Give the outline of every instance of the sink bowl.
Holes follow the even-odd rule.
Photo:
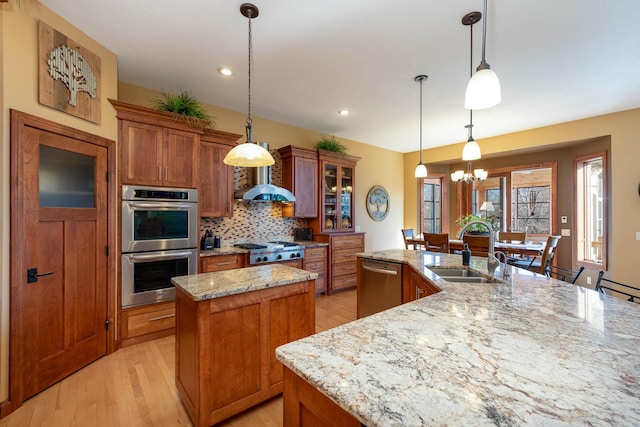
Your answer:
[[[432,267],[426,266],[432,273],[441,279],[450,282],[479,283],[494,283],[500,281],[493,277],[464,267],[455,267],[451,268],[441,267]]]

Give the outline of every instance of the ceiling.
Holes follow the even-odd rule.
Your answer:
[[[261,15],[252,21],[253,37],[252,115],[257,116],[405,153],[418,150],[420,117],[419,84],[414,81],[415,75],[426,74],[430,77],[423,85],[423,144],[425,148],[466,141],[469,113],[463,105],[465,87],[469,76],[470,32],[460,21],[467,12],[483,10],[483,0],[303,0],[255,0]],[[561,0],[491,0],[488,5],[486,59],[501,80],[502,103],[490,109],[474,111],[474,135],[482,148],[482,138],[511,132],[640,107],[640,26],[635,19],[640,16],[640,0]],[[248,22],[238,9],[243,0],[191,0],[183,2],[172,0],[40,0],[44,4],[117,55],[119,81],[170,92],[189,90],[203,102],[247,113],[247,54]],[[474,26],[474,70],[481,60],[482,21]],[[223,77],[215,71],[224,65],[236,71],[233,77]],[[353,111],[349,117],[341,117],[336,112],[343,107]],[[254,126],[255,139],[261,140],[259,126]]]

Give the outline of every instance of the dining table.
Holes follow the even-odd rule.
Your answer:
[[[497,251],[501,251],[508,255],[535,256],[541,255],[545,247],[545,242],[523,242],[519,243],[513,242],[496,241],[493,248]],[[455,253],[462,250],[464,246],[463,240],[459,239],[449,239],[449,253]],[[412,239],[407,239],[408,243],[412,244],[417,248],[424,247],[424,240],[419,238]]]

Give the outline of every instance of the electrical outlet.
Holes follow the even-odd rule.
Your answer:
[[[571,230],[569,229],[561,229],[561,235],[564,236],[570,236],[571,234]]]
[[[587,275],[586,280],[587,285],[591,285],[591,278],[592,277],[588,276]]]
[[[636,232],[636,240],[640,240],[640,232]]]
[[[561,223],[566,224],[568,221],[568,217],[566,216],[561,216]]]

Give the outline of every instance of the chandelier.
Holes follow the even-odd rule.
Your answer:
[[[481,182],[486,180],[488,176],[488,171],[481,169],[475,169],[472,174],[471,161],[469,161],[467,167],[467,171],[459,170],[451,173],[451,177],[452,181],[457,182],[464,182],[471,185],[474,181]]]

